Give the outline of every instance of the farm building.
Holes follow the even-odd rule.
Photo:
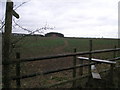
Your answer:
[[[56,32],[51,32],[46,34],[45,33],[45,37],[64,37],[64,35],[60,33]]]

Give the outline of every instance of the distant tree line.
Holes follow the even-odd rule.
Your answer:
[[[64,35],[60,33],[56,32],[51,32],[44,35],[38,34],[29,34],[17,33],[12,33],[13,36],[34,36],[47,37],[64,37]]]

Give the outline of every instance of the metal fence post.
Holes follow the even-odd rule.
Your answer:
[[[76,56],[73,56],[73,66],[76,66]],[[73,71],[73,78],[77,77],[76,76],[76,68],[74,68]],[[73,81],[72,87],[75,87],[76,85],[76,81]],[[76,47],[74,50],[74,53],[76,53]]]
[[[19,77],[20,75],[20,62],[16,63],[16,76]],[[19,88],[21,87],[20,79],[17,79],[16,82],[16,87]],[[20,57],[20,53],[17,52],[16,54],[16,58],[19,62]]]

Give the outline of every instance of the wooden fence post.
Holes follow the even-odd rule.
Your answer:
[[[113,54],[113,58],[117,57],[116,56],[116,51],[114,51]],[[116,49],[116,44],[114,48]]]
[[[111,67],[110,74],[111,82],[114,86],[114,69],[115,65],[113,64],[111,64],[110,69]],[[116,56],[116,51],[113,51],[113,58],[117,57]],[[116,49],[116,46],[113,48]]]
[[[10,76],[10,65],[5,63],[9,63],[7,62],[10,61],[10,55],[9,57],[10,53],[10,39],[12,28],[12,14],[13,6],[13,2],[8,2],[8,0],[6,4],[6,8],[5,23],[5,30],[3,34],[3,71],[2,69],[3,73],[3,78],[2,82],[3,84],[3,88],[10,88],[10,78],[9,80]]]
[[[3,63],[2,61],[3,65],[2,75],[3,73],[2,77],[3,76],[2,84],[3,82],[3,88],[10,88],[10,65],[6,63],[8,63],[9,60],[10,62],[10,55],[9,57],[10,53],[10,51],[11,47],[10,49],[11,43],[10,39],[11,39],[12,25],[12,16],[16,16],[14,17],[19,18],[19,16],[13,9],[13,2],[11,0],[7,0],[6,4],[6,8],[5,21],[5,29],[3,35]]]
[[[20,62],[19,62],[17,64],[16,62],[16,76],[19,77],[20,77],[20,69],[21,71],[20,66]],[[16,87],[19,88],[21,87],[20,79],[17,79],[16,82]],[[20,53],[17,52],[16,55],[16,59],[19,61],[20,60]]]
[[[80,67],[79,70],[79,75],[83,75],[83,67]],[[83,64],[83,60],[80,59],[79,62],[79,64],[83,65],[81,64]]]
[[[118,48],[120,48],[120,36],[118,39]],[[120,51],[118,51],[118,56],[120,56]]]
[[[76,66],[76,56],[73,56],[73,66]],[[73,78],[77,77],[76,76],[76,68],[74,68],[73,71]],[[76,85],[76,81],[73,81],[72,87],[75,87]],[[74,53],[76,53],[76,47],[74,50]]]
[[[89,43],[89,51],[91,52],[92,51],[92,40],[90,40]],[[89,55],[89,61],[90,59],[89,63],[90,65],[92,57],[92,53],[91,53]],[[88,73],[91,74],[91,64],[88,68]]]

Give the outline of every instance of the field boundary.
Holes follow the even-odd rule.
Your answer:
[[[92,55],[96,53],[100,53],[113,52],[113,58],[108,60],[114,61],[118,62],[116,61],[120,60],[120,57],[116,57],[117,55],[117,51],[120,51],[120,48],[116,48],[116,45],[115,48],[111,49],[95,50],[93,52],[92,47],[92,40],[90,40],[90,45],[89,43],[90,49],[89,51],[81,52],[76,52],[76,48],[74,51],[74,53],[62,54],[55,55],[49,56],[40,57],[32,58],[20,59],[20,53],[16,53],[16,57],[17,61],[8,62],[4,62],[3,65],[5,65],[16,64],[16,76],[12,77],[9,78],[10,81],[15,80],[16,80],[16,87],[19,88],[21,87],[21,79],[23,79],[37,76],[41,75],[45,75],[58,72],[69,70],[73,70],[73,79],[67,81],[59,82],[55,84],[49,85],[48,86],[46,85],[42,87],[50,87],[66,83],[73,82],[73,83],[72,87],[76,87],[76,80],[77,80],[83,77],[84,78],[83,72],[82,68],[85,67],[87,67],[88,65],[88,75],[84,77],[87,77],[91,75],[91,68],[90,66],[93,65],[102,63],[103,62],[98,63],[94,62],[93,63],[91,62],[92,56]],[[20,71],[21,70],[20,63],[31,62],[42,60],[46,60],[50,59],[67,57],[71,57],[72,56],[73,58],[73,66],[71,67],[60,69],[53,70],[49,71],[34,73],[27,75],[25,75],[21,76]],[[77,56],[82,55],[87,55],[85,54],[89,55],[89,60],[90,60],[88,64],[85,64],[81,63],[78,65],[76,65]],[[115,67],[115,65],[111,64],[110,63],[111,67],[110,69],[111,73],[111,78],[114,76],[112,76],[113,74],[113,70]],[[81,71],[80,76],[76,76],[76,72],[77,74],[76,69],[79,68],[80,68]],[[3,83],[4,85],[6,84],[4,83]],[[79,60],[82,61],[84,60]],[[107,62],[106,64],[108,64]],[[112,80],[111,81],[112,83]]]

